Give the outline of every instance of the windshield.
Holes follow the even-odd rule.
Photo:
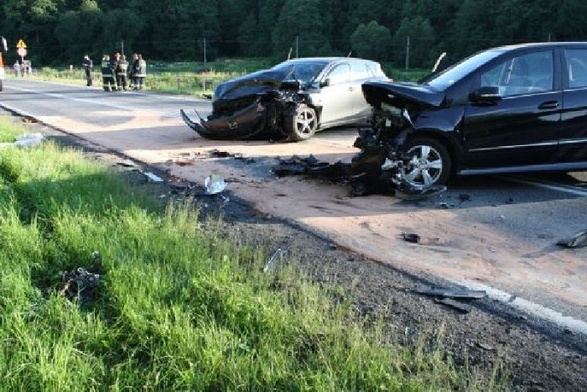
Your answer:
[[[304,86],[314,81],[327,64],[326,62],[287,62],[276,65],[272,70],[288,70],[288,73],[284,81],[300,81]]]
[[[437,73],[429,75],[420,81],[419,83],[428,85],[438,90],[444,90],[463,78],[484,64],[490,61],[502,53],[502,50],[490,50],[488,51],[480,52],[459,62],[448,68]]]

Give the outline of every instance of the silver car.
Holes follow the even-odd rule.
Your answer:
[[[309,138],[316,132],[330,127],[361,124],[366,122],[370,117],[372,108],[365,100],[361,86],[365,81],[389,81],[379,63],[369,60],[346,57],[317,57],[294,59],[283,62],[269,69],[256,72],[220,84],[215,91],[212,104],[213,110],[209,118],[194,121],[181,109],[181,113],[185,123],[202,136],[211,139],[245,139],[264,135],[268,135],[292,141],[301,141]]]

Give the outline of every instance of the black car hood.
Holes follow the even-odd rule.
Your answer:
[[[236,99],[247,96],[266,93],[267,91],[279,89],[288,75],[291,73],[291,69],[279,70],[268,69],[259,71],[230,80],[218,85],[214,93],[215,99],[226,100]]]
[[[444,101],[445,97],[445,93],[436,91],[426,85],[409,82],[372,82],[367,82],[362,84],[363,93],[367,102],[373,106],[380,107],[381,101],[398,107],[403,107],[406,102],[413,102],[425,106],[440,107]]]

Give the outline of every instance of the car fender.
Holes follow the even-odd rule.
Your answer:
[[[426,135],[438,139],[444,143],[452,157],[462,156],[464,151],[464,142],[461,129],[465,112],[465,106],[457,106],[455,107],[425,110],[414,119],[414,127],[413,131],[409,133],[408,138],[417,135]],[[434,115],[430,115],[433,111]]]

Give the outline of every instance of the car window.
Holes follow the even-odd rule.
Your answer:
[[[366,79],[372,76],[373,76],[369,71],[365,62],[351,62],[351,80],[357,80]]]
[[[568,69],[569,85],[570,88],[587,87],[587,49],[565,49],[565,55]]]
[[[553,56],[553,51],[541,51],[520,55],[501,62],[481,75],[481,86],[491,86],[498,87],[500,92],[504,97],[516,95],[543,92],[552,90],[554,77]]]
[[[327,76],[330,80],[330,85],[340,84],[349,81],[351,76],[351,70],[349,64],[338,64],[331,70]]]

